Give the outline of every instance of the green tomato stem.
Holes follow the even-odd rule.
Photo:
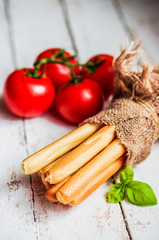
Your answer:
[[[91,73],[91,74],[95,73],[97,67],[98,67],[106,61],[104,60],[100,60],[100,58],[94,58],[96,59],[92,62],[88,61],[84,63],[80,63],[76,64],[70,63],[68,60],[75,58],[75,55],[67,57],[64,56],[65,52],[65,49],[61,49],[59,52],[55,52],[51,57],[47,58],[43,58],[35,62],[34,65],[35,68],[33,72],[29,72],[27,73],[31,75],[30,76],[35,78],[39,78],[40,74],[39,76],[38,72],[40,69],[41,65],[49,63],[55,63],[67,66],[70,70],[71,74],[70,82],[73,83],[77,84],[77,82],[81,82],[81,76],[79,77],[77,77],[75,73],[73,68],[75,67],[86,66],[85,71],[87,71]],[[57,60],[58,57],[61,60]]]

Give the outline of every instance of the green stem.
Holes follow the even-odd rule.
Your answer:
[[[62,48],[59,52],[55,52],[51,57],[47,58],[43,58],[35,62],[34,65],[35,68],[33,72],[31,73],[32,77],[38,78],[39,77],[38,72],[40,69],[41,65],[49,63],[55,63],[67,66],[70,70],[72,76],[72,80],[73,79],[77,78],[73,69],[75,67],[86,66],[85,72],[86,71],[91,72],[93,74],[96,70],[97,66],[98,67],[106,61],[104,60],[102,60],[98,62],[99,59],[97,57],[94,62],[86,61],[88,62],[81,64],[83,63],[74,64],[69,62],[68,60],[75,58],[75,56],[71,56],[67,57],[64,56],[65,52],[64,48],[63,50]],[[55,59],[55,58],[59,58],[60,60]]]
[[[75,73],[73,69],[73,67],[79,66],[79,64],[73,64],[67,61],[74,58],[76,56],[72,56],[66,57],[64,56],[65,50],[63,49],[58,52],[54,53],[50,58],[45,58],[41,59],[34,63],[34,67],[35,67],[33,74],[34,75],[36,75],[41,66],[42,65],[48,63],[56,63],[67,66],[70,70],[71,72],[72,78],[75,78]],[[59,58],[62,60],[58,60],[54,58]]]

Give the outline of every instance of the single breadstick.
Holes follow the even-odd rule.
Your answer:
[[[51,184],[46,181],[45,180],[46,176],[45,173],[41,173],[41,180],[44,185],[49,187],[50,185]]]
[[[45,182],[46,174],[46,172],[49,170],[64,158],[68,155],[68,153],[72,151],[70,151],[67,153],[65,154],[56,160],[45,167],[39,171],[38,172],[41,177],[41,179],[44,185],[46,186],[50,186],[50,182],[49,184],[46,180]]]
[[[85,164],[93,157],[106,147],[115,137],[115,125],[112,126],[104,126],[81,144],[73,150],[64,158],[52,168],[48,171],[46,172],[46,176],[48,176],[44,179],[49,182],[51,184],[55,184],[62,181],[64,179],[76,171]]]
[[[40,170],[39,169],[38,173],[40,176],[41,174],[46,172],[53,167],[56,163],[60,161],[62,157],[59,158],[51,163]]]
[[[61,157],[59,158],[53,162],[48,165],[37,172],[40,177],[41,177],[42,183],[46,186],[50,186],[50,184],[49,183],[45,181],[46,176],[46,172],[56,164],[63,158]]]
[[[100,124],[85,124],[68,134],[56,141],[49,145],[32,155],[25,159],[22,163],[22,172],[25,174],[32,174],[38,171],[46,166],[64,154],[78,145],[90,136],[100,128],[103,126]]]
[[[97,155],[88,163],[72,176],[62,187],[57,193],[57,196],[58,200],[64,204],[67,204],[74,200],[79,193],[85,189],[86,185],[94,178],[100,174],[103,170],[104,169],[120,157],[125,153],[125,148],[120,142],[118,139],[116,139],[111,143],[102,151]]]
[[[39,170],[37,173],[40,178],[41,176],[41,172]]]
[[[58,202],[58,200],[56,196],[56,193],[59,189],[66,181],[70,179],[71,176],[68,177],[59,183],[54,185],[51,185],[51,186],[47,191],[45,195],[45,197],[49,200],[53,202]]]
[[[82,202],[85,199],[93,192],[102,184],[107,180],[114,174],[123,166],[124,160],[124,155],[117,160],[111,164],[106,168],[98,175],[91,180],[82,191],[80,191],[78,195],[76,195],[74,199],[68,204],[71,206],[75,206]]]
[[[52,167],[59,161],[60,161],[61,158],[59,158],[53,162],[42,169],[37,172],[39,176],[40,176],[42,181],[45,186],[49,186],[50,184],[49,183],[45,181],[46,175],[45,176],[46,171],[47,171]]]
[[[58,163],[56,162],[58,162],[63,158],[61,157],[59,158],[50,164],[45,167],[39,171],[38,172],[41,177],[42,182],[45,186],[49,186],[50,184],[49,183],[45,181],[46,175],[46,171],[47,171],[56,164]]]

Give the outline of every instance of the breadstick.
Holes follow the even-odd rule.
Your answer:
[[[45,179],[46,175],[45,177],[45,173],[42,173],[41,175],[41,179],[42,183],[46,186],[50,186],[50,183],[46,182]]]
[[[49,184],[46,180],[45,182],[46,175],[46,172],[49,170],[63,159],[68,155],[68,153],[72,152],[70,150],[69,152],[65,154],[56,160],[45,167],[39,171],[38,172],[41,177],[41,179],[44,185],[46,186],[50,186],[50,182]]]
[[[38,171],[46,166],[64,154],[78,145],[90,136],[100,128],[103,126],[100,124],[85,124],[68,134],[56,141],[49,145],[32,155],[25,159],[22,163],[22,172],[25,174],[32,174]]]
[[[47,191],[45,195],[45,197],[49,200],[53,202],[58,202],[58,200],[56,196],[56,193],[61,186],[68,180],[69,180],[71,176],[68,177],[59,183],[51,186]]]
[[[57,196],[58,200],[64,204],[67,204],[74,200],[79,193],[86,187],[87,183],[97,176],[109,165],[120,157],[125,153],[125,148],[120,142],[118,139],[116,139],[111,143],[101,152],[97,155],[88,163],[83,167],[68,180],[60,189],[57,193]]]
[[[106,168],[98,175],[91,180],[81,192],[77,195],[75,197],[69,204],[71,206],[75,206],[82,202],[85,199],[94,191],[102,184],[107,180],[114,174],[123,166],[124,160],[124,155],[117,160],[111,164]]]
[[[76,171],[85,164],[93,157],[106,147],[115,137],[115,127],[114,125],[112,126],[104,126],[85,141],[73,150],[64,158],[52,168],[48,171],[46,172],[46,176],[45,181],[49,182],[51,184],[55,184],[62,181],[64,179]]]
[[[38,174],[40,174],[41,176],[41,174],[46,172],[53,167],[56,163],[60,161],[62,157],[59,158],[51,163],[40,170],[39,169]]]
[[[42,181],[45,186],[49,186],[50,184],[46,181],[45,180],[46,176],[46,172],[54,166],[63,159],[63,157],[67,156],[68,153],[65,154],[56,160],[45,167],[39,171],[38,172],[39,176],[41,176],[41,179]]]
[[[58,162],[62,159],[60,158],[59,158],[53,162],[42,169],[36,173],[38,173],[38,174],[41,178],[42,182],[45,186],[49,186],[50,184],[49,183],[45,181],[46,175],[45,173]]]

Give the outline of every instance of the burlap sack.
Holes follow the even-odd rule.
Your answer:
[[[116,133],[122,144],[126,147],[127,151],[127,157],[125,162],[125,166],[130,165],[134,166],[139,163],[146,159],[146,158],[150,153],[152,145],[158,138],[159,107],[159,65],[144,65],[140,71],[138,70],[135,72],[131,70],[132,64],[136,64],[137,68],[139,67],[133,57],[139,53],[140,43],[132,50],[132,43],[130,46],[122,51],[120,56],[116,59],[114,63],[115,79],[115,98],[110,107],[102,111],[96,115],[86,120],[85,122],[96,123],[103,123],[107,125],[116,124]]]

